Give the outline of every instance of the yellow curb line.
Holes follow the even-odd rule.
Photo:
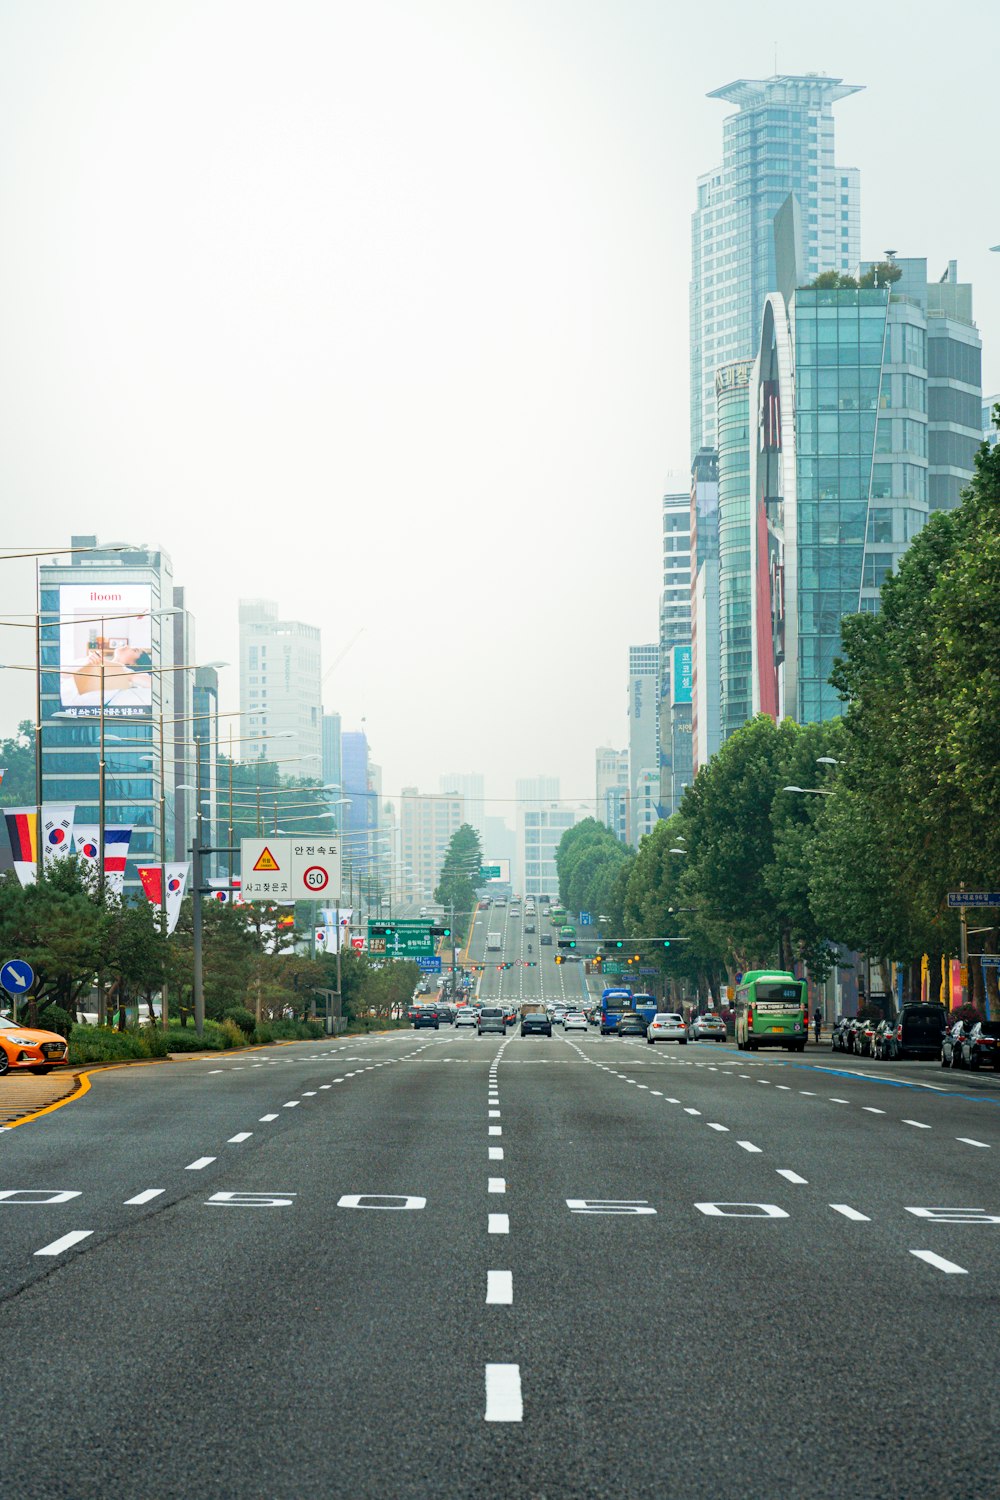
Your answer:
[[[94,1065],[77,1074],[77,1084],[65,1097],[8,1123],[0,1128],[4,1130],[10,1130],[35,1120],[81,1098],[91,1087],[89,1076],[93,1073],[121,1068],[164,1064],[175,1060],[171,1057],[148,1059],[133,1059],[112,1063]],[[292,1039],[251,1047],[225,1050],[243,1053],[258,1050],[270,1050],[277,1046],[301,1044]],[[210,1051],[209,1056],[224,1055]]]

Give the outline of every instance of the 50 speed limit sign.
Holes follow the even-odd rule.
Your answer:
[[[293,898],[331,901],[333,897],[339,898],[341,887],[341,852],[338,838],[292,838],[291,843],[291,881]]]
[[[329,884],[329,875],[327,869],[320,865],[311,865],[304,872],[302,877],[304,885],[312,894],[320,894],[325,891]]]

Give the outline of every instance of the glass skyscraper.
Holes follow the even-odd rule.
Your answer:
[[[720,687],[720,729],[723,740],[750,717],[752,705],[750,619],[750,509],[749,497],[750,429],[749,389],[753,360],[738,360],[722,367],[716,373],[718,468]]]
[[[807,281],[825,269],[851,270],[860,255],[860,191],[858,170],[835,166],[832,104],[860,90],[836,78],[808,74],[737,80],[708,95],[735,104],[738,110],[723,122],[723,164],[698,179],[697,206],[692,219],[692,276],[690,290],[690,346],[691,452],[716,445],[715,375],[720,366],[755,355],[766,296],[776,288],[773,218],[790,193],[797,198],[801,223],[800,266]]]

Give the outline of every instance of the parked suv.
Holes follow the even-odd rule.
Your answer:
[[[946,1026],[945,1007],[931,1003],[905,1003],[900,1009],[896,1025],[896,1053],[897,1057],[934,1058],[939,1057]]]
[[[506,1021],[504,1010],[499,1006],[485,1006],[479,1011],[478,1028],[478,1034],[481,1035],[485,1032],[498,1032],[505,1035],[506,1031]]]

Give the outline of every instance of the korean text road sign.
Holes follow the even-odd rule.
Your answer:
[[[317,836],[247,838],[241,839],[242,877],[243,900],[318,900],[328,904],[340,895],[341,879],[340,841],[337,837]]]
[[[499,880],[501,877],[501,867],[498,865],[484,865],[480,867],[479,874],[480,880]]]
[[[0,985],[8,992],[15,995],[27,993],[34,981],[35,976],[32,968],[26,961],[19,959],[12,959],[5,962],[0,970]]]
[[[969,907],[1000,907],[1000,892],[980,891],[949,891],[947,897],[948,908]]]
[[[412,959],[434,956],[434,940],[430,931],[432,923],[425,919],[369,922],[369,951],[373,953],[385,953],[390,956]]]
[[[442,958],[438,955],[429,957],[418,957],[416,961],[421,972],[426,973],[440,973],[442,970]]]
[[[580,911],[579,916],[580,925],[592,925],[593,920],[591,912]]]

